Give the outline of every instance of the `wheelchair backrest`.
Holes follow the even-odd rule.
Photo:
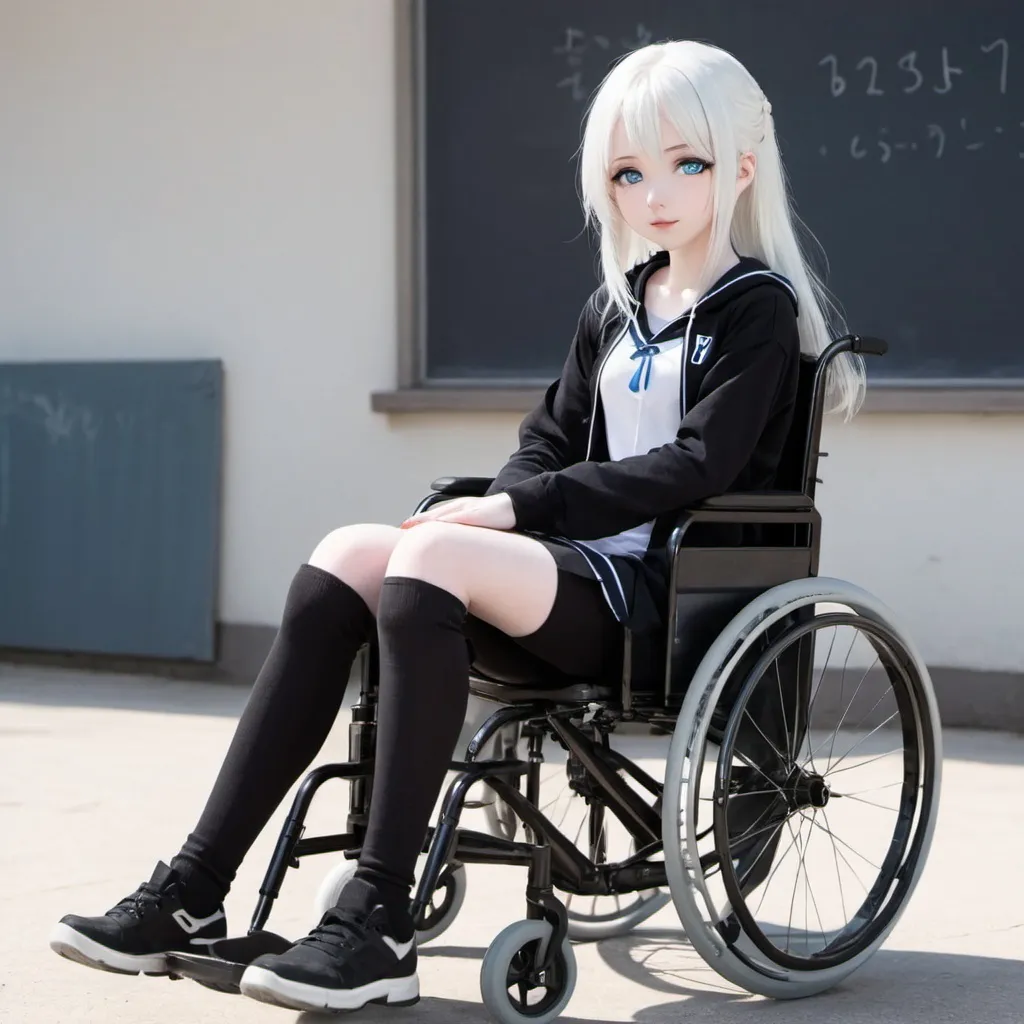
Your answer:
[[[669,604],[670,632],[663,640],[669,643],[657,653],[640,650],[634,657],[633,670],[638,689],[658,686],[668,707],[680,702],[691,677],[712,642],[731,619],[746,604],[769,586],[816,573],[818,532],[812,525],[758,525],[756,538],[745,535],[730,542],[707,543],[706,539],[686,545],[672,571],[676,589]],[[813,499],[821,423],[821,388],[826,361],[802,354],[793,417],[776,474],[775,490],[804,493]],[[663,676],[666,659],[669,669]]]
[[[819,359],[809,355],[801,355],[800,360],[797,394],[792,423],[782,453],[776,476],[776,489],[783,491],[793,491],[802,492],[813,498],[818,456],[817,448],[820,436],[820,418],[820,410],[815,410],[814,389]]]

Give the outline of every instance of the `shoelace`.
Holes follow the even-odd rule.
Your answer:
[[[143,883],[136,892],[122,900],[107,912],[107,916],[127,915],[138,918],[142,918],[151,907],[159,908],[162,902],[163,894],[148,883]]]
[[[353,950],[357,944],[365,939],[367,934],[366,916],[351,910],[346,910],[336,907],[327,911],[319,923],[308,936],[301,940],[301,944],[305,944],[322,948],[329,952],[340,950]]]

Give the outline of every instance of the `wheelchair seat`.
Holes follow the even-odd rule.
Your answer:
[[[465,627],[470,663],[470,692],[477,697],[506,704],[540,701],[571,704],[601,700],[608,701],[616,699],[621,687],[620,665],[611,666],[602,677],[570,675],[549,664],[492,625],[471,617]]]
[[[610,701],[618,697],[618,688],[596,682],[580,681],[561,686],[550,686],[550,675],[533,686],[517,682],[512,683],[488,679],[478,669],[474,668],[470,684],[470,693],[480,698],[504,704],[549,701],[558,704],[569,704]]]

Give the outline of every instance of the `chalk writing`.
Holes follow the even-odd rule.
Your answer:
[[[873,131],[854,134],[838,151],[857,161],[876,160],[881,164],[890,163],[896,153],[921,153],[937,160],[952,152],[977,152],[997,143],[997,137],[1007,138],[1009,133],[1017,132],[1018,147],[1024,139],[1024,122],[1019,122],[1018,127],[1009,129],[1001,124],[988,126],[976,124],[971,118],[963,117],[944,123],[933,122],[922,125],[918,137],[893,139],[889,127],[882,125]],[[818,147],[818,155],[825,159],[837,149],[822,142]]]
[[[910,81],[901,83],[893,78],[893,85],[889,86],[889,78],[883,71],[884,65],[873,55],[862,56],[853,66],[855,72],[864,72],[864,95],[875,97],[885,96],[888,88],[899,88],[903,94],[914,94],[926,84],[927,77],[920,67],[918,51],[912,50],[902,55],[894,62],[897,69],[910,77]],[[941,96],[954,90],[954,78],[965,74],[964,67],[952,64],[949,46],[941,46],[939,53],[939,67],[935,77],[939,80],[931,82],[931,91]],[[981,54],[996,54],[999,58],[997,88],[1001,94],[1006,95],[1008,84],[1010,48],[1006,38],[999,38],[978,48]],[[831,52],[820,59],[817,66],[827,69],[829,92],[834,99],[846,94],[850,81],[842,72],[839,56]]]
[[[590,33],[575,27],[566,27],[562,42],[552,48],[552,52],[562,60],[563,74],[556,84],[556,88],[568,90],[574,101],[581,102],[587,99],[590,89],[586,80],[585,66],[589,64],[592,76],[589,82],[595,82],[605,74],[613,62],[611,41],[608,36]],[[653,40],[653,33],[644,23],[637,23],[633,37],[619,39],[620,49],[615,57],[650,44]]]

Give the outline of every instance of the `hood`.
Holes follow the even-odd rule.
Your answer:
[[[764,263],[754,257],[741,257],[738,263],[719,278],[696,302],[665,329],[665,335],[673,335],[689,326],[694,316],[700,313],[713,312],[753,288],[770,284],[788,296],[795,313],[799,312],[796,292],[790,281],[780,274],[774,272]],[[625,276],[635,298],[641,299],[647,281],[652,273],[669,262],[669,254],[663,251],[657,253],[647,261],[631,269]],[[646,310],[641,302],[637,311],[637,318],[644,336],[649,339],[652,335],[647,320]]]

